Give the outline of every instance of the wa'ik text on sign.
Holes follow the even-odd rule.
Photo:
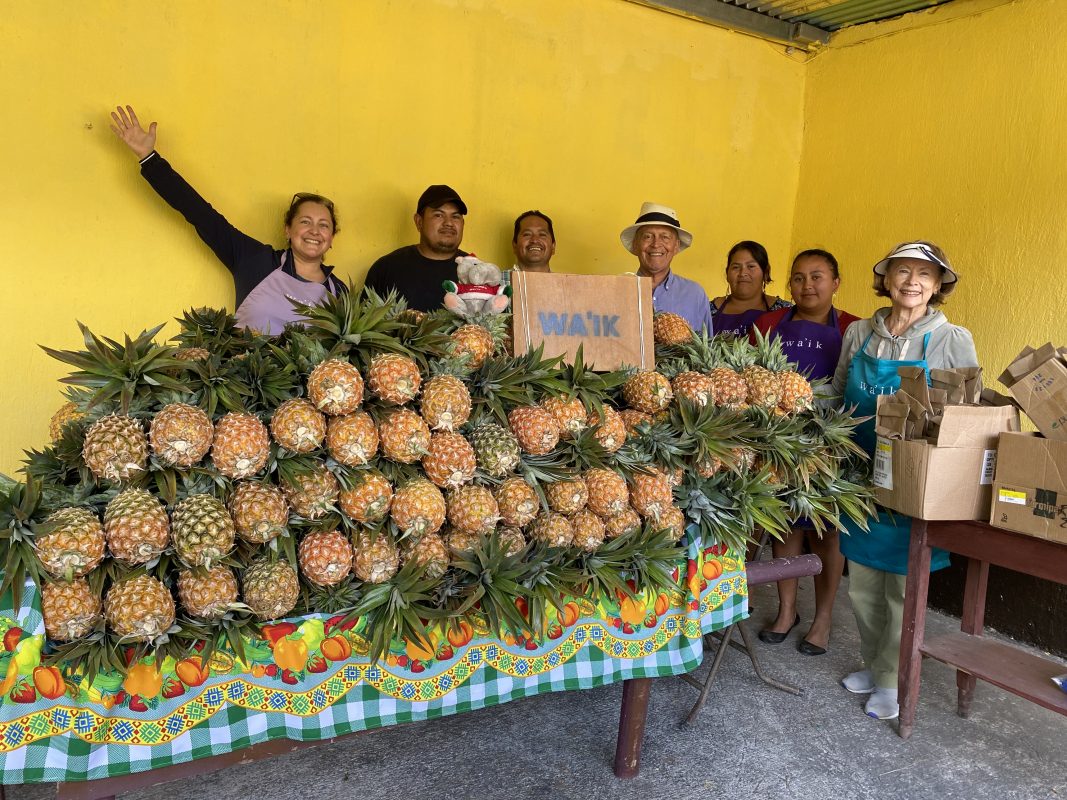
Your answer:
[[[620,337],[617,327],[620,315],[604,315],[589,311],[584,314],[578,313],[561,313],[540,311],[538,316],[543,336]]]

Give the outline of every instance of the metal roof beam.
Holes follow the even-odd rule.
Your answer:
[[[628,0],[635,3],[696,19],[709,24],[749,33],[801,47],[816,43],[827,44],[830,35],[828,31],[803,22],[789,22],[718,0]]]

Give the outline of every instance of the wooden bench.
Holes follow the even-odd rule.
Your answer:
[[[742,620],[726,627],[718,638],[713,634],[706,634],[705,641],[709,644],[717,642],[714,659],[708,673],[702,682],[690,674],[682,675],[682,679],[699,690],[700,695],[685,720],[685,724],[693,724],[703,707],[727,649],[731,645],[748,654],[757,677],[765,683],[782,691],[797,695],[803,694],[800,688],[776,680],[765,675],[759,662],[746,621]],[[746,561],[746,574],[749,587],[818,574],[822,571],[822,563],[818,556],[810,554],[800,556],[777,558],[766,561]],[[735,628],[741,634],[742,644],[732,638]]]

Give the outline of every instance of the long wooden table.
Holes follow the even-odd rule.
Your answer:
[[[1067,546],[990,526],[986,523],[965,521],[936,522],[914,519],[912,523],[899,670],[900,714],[898,732],[903,739],[911,736],[914,727],[924,655],[957,668],[958,715],[969,717],[977,680],[983,680],[1056,712],[1067,715],[1067,696],[1050,679],[1067,671],[1064,664],[1032,654],[1009,644],[988,640],[983,635],[989,564],[1067,585]],[[961,630],[927,640],[924,632],[930,574],[931,550],[936,547],[967,557]]]

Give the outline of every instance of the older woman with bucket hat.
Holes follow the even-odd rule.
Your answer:
[[[671,269],[673,258],[692,244],[693,235],[680,225],[677,214],[673,208],[645,201],[635,222],[621,232],[620,239],[626,250],[638,258],[639,266],[636,274],[652,278],[653,287],[653,307],[656,312],[671,312],[684,317],[695,331],[706,330],[709,336],[713,331],[709,301],[703,288],[697,283],[674,273]]]
[[[922,366],[929,381],[929,370],[974,367],[979,363],[971,332],[950,322],[937,307],[957,288],[959,276],[940,247],[928,241],[912,241],[897,246],[873,267],[875,294],[889,298],[891,306],[877,310],[870,319],[856,322],[846,331],[833,385],[856,416],[874,416],[878,395],[891,394],[899,387],[899,366]],[[870,695],[864,713],[879,720],[898,717],[897,675],[911,520],[904,515],[881,510],[869,520],[869,533],[846,521],[850,535],[840,537],[841,551],[850,562],[849,594],[859,631],[863,668],[846,676],[841,683],[851,693]],[[856,442],[872,455],[875,447],[874,419],[857,427]],[[935,549],[931,563],[932,571],[948,566],[948,554]]]

